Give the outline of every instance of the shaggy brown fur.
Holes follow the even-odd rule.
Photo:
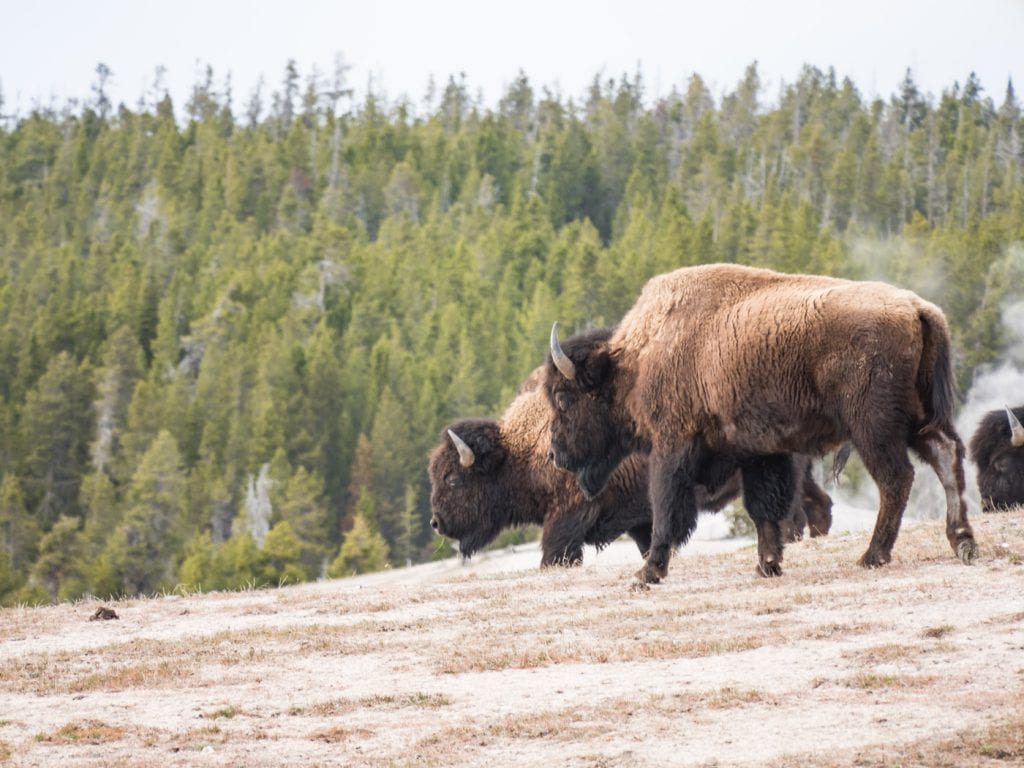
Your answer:
[[[651,513],[647,495],[647,459],[639,454],[626,458],[611,475],[601,495],[590,499],[580,489],[572,475],[555,467],[550,458],[550,407],[540,385],[542,369],[537,369],[499,420],[473,419],[457,421],[442,430],[429,462],[432,513],[431,524],[436,532],[458,541],[461,554],[468,557],[489,544],[505,528],[530,524],[542,525],[542,566],[580,564],[585,543],[600,548],[628,532],[644,555],[650,546]],[[801,539],[805,524],[813,537],[827,533],[831,524],[831,498],[814,482],[808,457],[794,457],[795,472],[802,480],[803,492],[794,502],[784,521],[784,535],[789,540]],[[740,475],[729,467],[719,474],[710,468],[696,488],[696,505],[701,511],[716,512],[741,494]],[[449,428],[472,449],[475,458],[469,467],[463,467]]]
[[[1024,504],[1024,446],[1014,447],[1011,442],[1011,428],[1005,409],[988,412],[980,422],[969,443],[969,454],[978,471],[977,480],[982,502],[982,510],[986,512],[1000,511],[1015,506]],[[1024,420],[1024,405],[1011,409],[1018,422]]]
[[[653,509],[652,547],[639,577],[643,585],[664,578],[673,542],[686,539],[695,524],[694,482],[708,461],[735,461],[742,473],[747,507],[759,531],[759,570],[766,575],[781,574],[782,543],[778,527],[796,485],[786,453],[822,455],[849,441],[880,488],[881,504],[873,536],[861,563],[872,568],[889,562],[914,475],[907,451],[912,449],[934,468],[946,492],[947,539],[965,563],[977,553],[964,502],[963,445],[952,424],[953,386],[949,332],[941,310],[912,293],[880,283],[786,274],[734,265],[707,265],[682,269],[652,279],[607,342],[566,344],[565,351],[576,367],[571,380],[549,360],[544,387],[557,412],[551,425],[555,463],[576,473],[583,488],[594,494],[617,462],[635,451],[649,453],[649,483]]]

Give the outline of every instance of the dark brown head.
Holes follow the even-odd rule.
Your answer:
[[[992,511],[1024,504],[1024,428],[1020,425],[1024,417],[1024,406],[991,411],[984,416],[971,439],[969,446],[970,457],[977,467],[978,475],[978,485],[984,511]]]
[[[620,462],[637,448],[635,437],[614,398],[616,366],[607,346],[611,333],[608,329],[592,330],[568,339],[563,345],[557,339],[557,322],[551,331],[551,351],[546,368],[544,388],[553,409],[551,432],[552,458],[556,466],[575,474],[582,490],[589,498],[597,495]]]
[[[507,455],[497,422],[483,419],[468,419],[453,423],[441,431],[438,445],[431,451],[428,470],[431,487],[431,526],[437,533],[457,541],[460,553],[467,558],[489,544],[510,522],[510,494],[503,481]]]

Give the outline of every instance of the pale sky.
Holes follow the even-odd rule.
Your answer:
[[[1011,77],[1019,98],[1024,88],[1024,0],[861,0],[857,3],[822,0],[704,0],[697,2],[662,0],[508,0],[500,4],[481,0],[290,0],[286,3],[261,0],[0,0],[0,90],[5,102],[2,112],[24,114],[37,104],[61,107],[68,98],[88,99],[99,61],[113,70],[112,99],[134,108],[152,83],[158,65],[166,68],[165,83],[180,115],[193,84],[207,65],[213,66],[216,91],[230,71],[235,113],[241,114],[261,75],[265,78],[264,103],[281,84],[287,59],[295,59],[304,82],[314,65],[324,74],[332,74],[338,53],[351,65],[349,84],[360,98],[370,82],[392,102],[404,95],[416,106],[423,102],[431,74],[440,87],[463,71],[471,92],[492,106],[522,69],[538,94],[543,86],[579,101],[596,74],[606,78],[643,72],[648,97],[665,95],[674,87],[682,91],[693,72],[702,75],[716,98],[734,89],[748,64],[757,60],[767,102],[776,99],[781,82],[794,83],[803,64],[835,69],[838,78],[850,77],[864,98],[892,95],[909,67],[920,90],[935,96],[975,71],[987,95],[1000,105]]]

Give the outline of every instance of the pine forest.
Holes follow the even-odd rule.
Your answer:
[[[596,77],[587,92],[566,98],[520,74],[493,107],[481,103],[467,77],[453,77],[415,103],[373,92],[356,99],[341,67],[331,76],[301,73],[289,62],[276,88],[261,88],[235,104],[228,82],[207,69],[185,104],[173,104],[158,77],[134,107],[111,103],[103,64],[86,99],[0,119],[0,603],[9,605],[169,591],[251,588],[400,567],[454,553],[431,529],[426,459],[448,421],[500,414],[528,373],[544,360],[552,321],[566,334],[616,324],[650,276],[689,264],[729,262],[855,278],[882,279],[914,290],[944,309],[954,334],[958,383],[965,392],[978,370],[1004,360],[1012,337],[1004,308],[1024,298],[1024,123],[1012,83],[982,83],[971,73],[936,96],[920,92],[910,71],[889,96],[869,98],[835,72],[806,67],[789,83],[768,87],[752,63],[732,89],[717,97],[697,74],[666,96],[650,97],[641,76]]]

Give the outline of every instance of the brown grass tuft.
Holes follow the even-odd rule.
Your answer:
[[[364,728],[354,728],[342,726],[338,726],[320,730],[310,734],[306,737],[308,740],[324,742],[331,744],[341,743],[358,738],[366,738],[374,735],[371,730]]]
[[[872,690],[891,688],[901,689],[924,688],[932,686],[940,681],[939,676],[929,675],[923,675],[872,673],[859,673],[842,681],[843,685],[852,688]]]
[[[453,699],[443,694],[416,693],[385,695],[377,695],[354,699],[336,699],[302,707],[291,707],[286,714],[293,716],[315,715],[323,717],[343,715],[361,709],[392,709],[396,710],[405,708],[420,709],[435,709],[451,705]]]
[[[68,723],[51,734],[37,734],[34,739],[39,742],[50,743],[70,743],[101,744],[120,740],[125,738],[127,734],[125,727],[109,725],[96,720],[87,720],[79,723]]]
[[[941,638],[955,631],[955,627],[948,625],[940,625],[938,626],[926,628],[922,633],[922,637],[936,639]]]

